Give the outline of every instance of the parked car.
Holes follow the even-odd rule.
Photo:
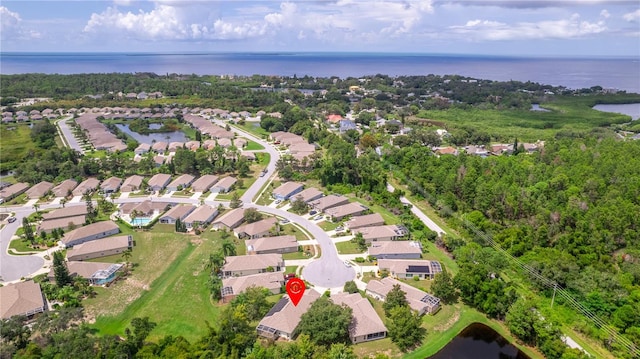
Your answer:
[[[319,216],[318,214],[315,218],[314,216],[314,220],[320,220],[324,218],[324,217],[321,213]]]
[[[8,217],[8,222],[11,223],[15,222],[16,221],[16,217],[10,217],[9,219]]]
[[[279,222],[282,224],[286,224],[290,222],[288,219],[283,219]]]
[[[342,231],[345,229],[341,226],[337,226],[339,227],[336,227],[335,231],[338,232]]]
[[[313,210],[309,212],[309,215],[312,216],[317,214],[317,211],[315,210]]]
[[[286,273],[284,277],[285,281],[287,281],[296,277],[296,274],[294,273],[288,273],[287,275]]]
[[[282,203],[282,200],[279,199],[275,201],[275,204],[279,204]]]
[[[345,260],[344,263],[346,267],[351,267],[351,265],[349,261],[347,260]]]

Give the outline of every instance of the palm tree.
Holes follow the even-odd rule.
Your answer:
[[[128,267],[130,263],[129,262],[132,256],[132,250],[130,249],[128,249],[122,253],[122,257],[125,262],[127,267]]]
[[[60,202],[60,203],[62,206],[62,208],[65,208],[65,204],[67,203],[67,199],[66,198],[62,198]]]
[[[228,256],[235,256],[237,253],[235,245],[230,241],[225,239],[222,243],[222,250],[225,257]]]
[[[37,215],[38,213],[39,215],[39,211],[40,205],[36,203],[32,205],[34,206],[33,207]]]
[[[222,266],[224,265],[225,261],[223,254],[219,251],[210,255],[209,260],[209,265],[211,268],[212,273],[216,275],[220,273],[221,271]]]

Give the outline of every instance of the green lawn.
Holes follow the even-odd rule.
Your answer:
[[[23,123],[21,124],[14,124],[0,125],[0,137],[3,141],[0,141],[0,173],[15,168],[27,154],[31,150],[36,149],[35,144],[31,141],[29,124]]]
[[[296,273],[296,271],[298,268],[298,266],[286,266],[285,272],[288,273]]]
[[[46,250],[45,248],[40,249],[40,248],[36,249],[31,247],[28,241],[27,240],[19,239],[15,239],[10,242],[9,249],[13,251],[13,253],[28,252],[38,252]]]
[[[303,252],[298,252],[300,251],[296,252],[288,253],[283,254],[283,259],[286,260],[291,260],[308,259],[312,257],[314,255],[308,256]]]
[[[326,231],[335,230],[339,225],[339,223],[335,223],[328,221],[325,220],[318,223],[317,224],[319,227]]]
[[[244,130],[254,135],[259,138],[268,138],[269,134],[271,133],[265,130],[261,127],[259,122],[245,122],[245,124],[243,125],[235,124],[231,125],[243,130]]]
[[[351,242],[352,241],[347,241],[345,242],[340,242],[336,243],[336,247],[338,251],[339,254],[358,254],[363,253],[363,252],[359,250],[356,244]]]
[[[220,307],[211,301],[208,285],[209,273],[206,266],[209,255],[219,248],[219,241],[215,240],[215,235],[197,236],[173,233],[169,225],[156,225],[151,231],[134,233],[135,245],[131,262],[137,263],[130,277],[107,288],[98,288],[98,297],[84,301],[88,316],[96,317],[95,327],[102,334],[122,334],[132,318],[147,316],[158,324],[151,334],[149,340],[156,340],[166,335],[181,335],[193,342],[207,332],[206,320],[214,326]],[[101,258],[100,261],[109,261],[109,258]]]
[[[256,142],[249,140],[248,141],[247,145],[242,149],[248,151],[263,150],[264,148],[265,147]]]
[[[309,240],[310,238],[306,235],[304,231],[291,224],[288,224],[284,225],[280,225],[280,231],[279,235],[294,235],[298,241],[305,240]]]

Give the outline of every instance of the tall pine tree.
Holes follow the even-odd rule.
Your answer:
[[[64,256],[61,251],[57,251],[53,253],[53,263],[54,275],[56,282],[57,287],[63,287],[68,284],[72,284],[72,279],[69,273],[68,269],[64,260]]]

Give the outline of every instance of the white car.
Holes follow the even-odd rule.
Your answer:
[[[344,263],[346,267],[351,267],[351,265],[349,261],[347,260],[346,260],[342,263]]]

